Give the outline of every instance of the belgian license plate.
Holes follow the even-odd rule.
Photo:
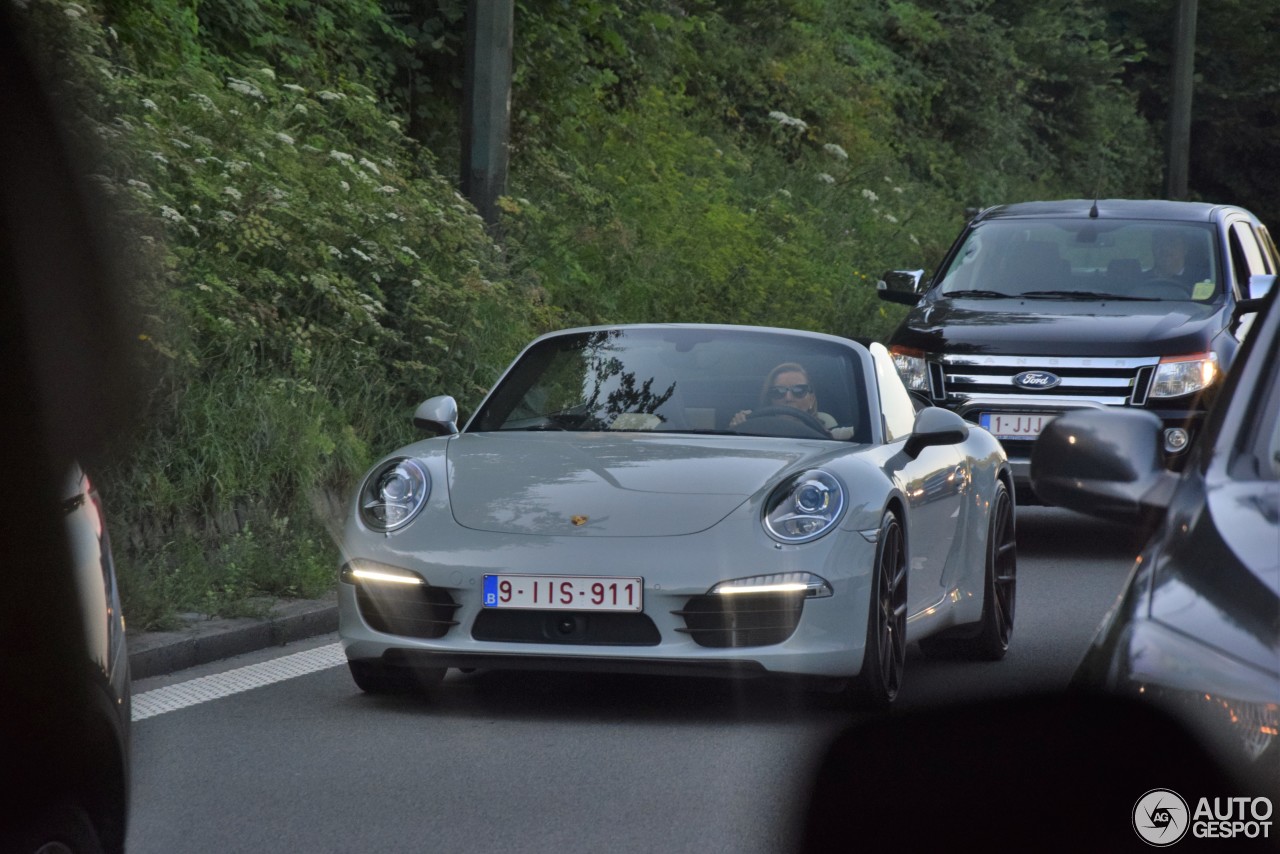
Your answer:
[[[636,577],[596,577],[541,575],[484,575],[483,604],[485,608],[505,608],[592,611],[641,611],[643,603],[643,579]]]
[[[982,412],[979,417],[979,424],[998,439],[1035,439],[1046,425],[1055,417],[1057,413],[997,412]]]

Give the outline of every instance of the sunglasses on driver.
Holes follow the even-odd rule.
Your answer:
[[[811,393],[811,384],[795,384],[788,386],[772,386],[768,391],[768,398],[778,400],[783,399],[788,393],[795,398],[801,398]]]

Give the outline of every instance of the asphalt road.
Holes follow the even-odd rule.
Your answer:
[[[775,852],[794,850],[799,806],[821,750],[849,720],[826,697],[771,683],[641,677],[453,672],[432,700],[367,697],[354,688],[331,634],[304,641],[137,682],[134,745],[135,776],[129,849],[132,853],[293,851],[619,852],[692,851]],[[1131,532],[1059,510],[1032,508],[1019,514],[1020,579],[1015,637],[1009,655],[999,664],[929,660],[911,648],[900,705],[908,709],[1064,687],[1101,616],[1121,588],[1138,546]]]

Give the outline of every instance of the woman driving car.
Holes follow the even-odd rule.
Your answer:
[[[730,429],[739,426],[755,413],[769,408],[786,407],[798,410],[817,420],[825,431],[838,440],[852,437],[853,427],[838,427],[836,419],[829,414],[818,409],[817,397],[807,371],[802,365],[794,362],[785,362],[772,369],[764,380],[759,397],[758,410],[741,410],[734,414],[729,423]]]

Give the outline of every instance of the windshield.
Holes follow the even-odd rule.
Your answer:
[[[1211,302],[1223,293],[1221,271],[1214,245],[1214,231],[1207,225],[1163,221],[1059,219],[997,220],[975,226],[941,277],[940,292],[952,296],[998,297],[1161,300]]]
[[[777,418],[786,418],[789,408],[807,414],[841,438],[869,441],[870,427],[860,354],[852,347],[811,338],[758,331],[659,328],[587,331],[545,339],[526,350],[468,425],[468,431],[529,430],[696,432],[729,432],[752,435],[777,435]]]

